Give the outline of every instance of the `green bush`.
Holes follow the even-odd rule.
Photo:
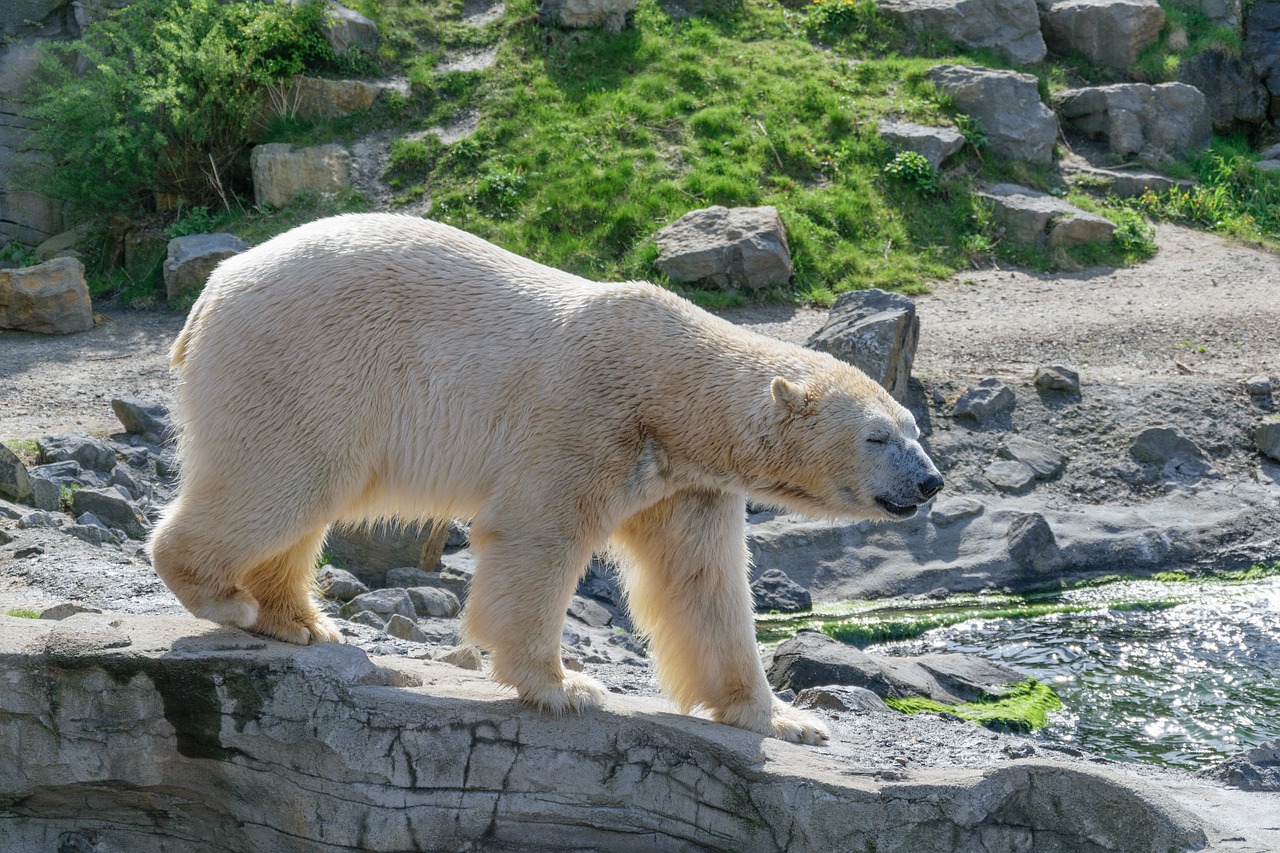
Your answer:
[[[226,201],[237,170],[244,172],[243,153],[251,131],[260,118],[265,87],[331,60],[333,54],[321,31],[323,10],[317,1],[298,6],[238,0],[139,1],[87,27],[79,40],[46,46],[31,113],[37,121],[33,142],[36,149],[57,154],[27,176],[27,183],[88,213],[137,212],[148,209],[159,195],[192,206]]]
[[[884,167],[884,173],[897,180],[911,187],[921,194],[927,195],[933,193],[937,186],[936,171],[925,156],[915,151],[899,151],[891,162]]]

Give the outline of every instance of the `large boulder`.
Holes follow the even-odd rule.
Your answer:
[[[915,151],[926,158],[935,171],[939,169],[944,162],[962,149],[965,143],[965,137],[953,128],[921,125],[906,121],[885,119],[879,122],[878,129],[881,139],[892,148],[897,150]]]
[[[912,31],[936,34],[967,47],[989,48],[1015,64],[1028,65],[1040,62],[1046,56],[1046,44],[1041,34],[1040,21],[1034,0],[876,0],[879,9]]]
[[[1280,421],[1268,421],[1259,424],[1255,431],[1255,443],[1260,454],[1280,463]]]
[[[1037,79],[1029,74],[978,67],[939,65],[930,70],[929,78],[939,91],[951,97],[959,109],[979,122],[992,152],[997,155],[1036,164],[1048,165],[1052,163],[1058,129],[1056,117],[1040,100]]]
[[[48,262],[27,268],[0,270],[0,328],[35,332],[43,334],[67,334],[89,330],[95,323],[82,262],[73,258],[57,258]]]
[[[1243,56],[1254,68],[1268,90],[1269,97],[1268,112],[1273,120],[1280,118],[1280,0],[1257,0],[1248,6],[1245,17]]]
[[[340,4],[333,0],[326,0],[322,30],[325,37],[335,54],[343,56],[353,49],[359,49],[371,53],[377,48],[379,41],[379,31],[375,22],[359,13]],[[285,0],[292,5],[301,5],[309,0]]]
[[[57,433],[44,436],[36,440],[42,464],[73,461],[88,470],[109,473],[115,466],[118,460],[115,451],[109,446],[97,439],[84,433]]]
[[[1157,0],[1038,0],[1043,36],[1050,50],[1061,55],[1081,54],[1096,65],[1122,70],[1134,63],[1142,50],[1158,40],[1165,18],[1163,11]]]
[[[830,312],[824,326],[810,337],[806,346],[830,354],[857,367],[880,384],[901,402],[906,402],[911,369],[919,337],[919,322],[913,301],[900,294],[871,289],[864,291],[851,291],[840,295]]]
[[[1208,50],[1181,61],[1177,69],[1177,79],[1209,95],[1208,102],[1212,124],[1215,130],[1224,133],[1232,132],[1240,125],[1256,126],[1266,121],[1269,95],[1253,65],[1242,58],[1227,55],[1217,50]]]
[[[616,32],[629,27],[638,0],[540,0],[537,12],[538,22],[543,25],[575,29],[590,28],[601,28]]]
[[[113,398],[110,405],[127,432],[141,436],[145,440],[154,444],[165,444],[174,438],[174,427],[168,408],[160,403],[143,401],[132,398]]]
[[[176,238],[169,242],[163,274],[167,298],[171,302],[185,294],[198,294],[203,288],[214,268],[223,260],[248,249],[249,245],[239,237],[229,233],[194,234]]]
[[[250,159],[255,198],[259,204],[281,207],[285,206],[305,192],[334,193],[349,189],[352,185],[350,153],[340,145],[332,144],[299,148],[282,142],[255,146],[251,152]]]
[[[1276,738],[1236,754],[1217,764],[1202,771],[1198,775],[1216,780],[1226,785],[1248,791],[1261,791],[1280,792],[1280,738]]]
[[[660,253],[654,265],[673,281],[713,286],[724,289],[757,289],[787,285],[791,277],[792,265],[784,227],[776,208],[769,206],[754,208],[729,208],[714,206],[690,212],[657,232],[655,239]]]
[[[0,443],[0,498],[19,501],[27,499],[32,493],[32,487],[26,467],[18,456],[10,449]]]
[[[1114,238],[1115,224],[1105,217],[1084,211],[1052,195],[1013,184],[999,184],[977,192],[978,196],[991,204],[995,220],[1005,231],[1006,239],[1018,245],[1040,248],[1065,248],[1091,243],[1110,243]]]
[[[1149,164],[1158,165],[1207,146],[1212,137],[1212,125],[1207,98],[1198,89],[1183,83],[1167,83],[1154,86],[1137,83],[1069,89],[1054,98],[1058,114],[1070,128],[1091,139],[1106,140],[1114,157],[1126,158],[1136,155]]]

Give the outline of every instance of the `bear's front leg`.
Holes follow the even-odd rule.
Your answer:
[[[703,705],[716,721],[794,742],[817,744],[829,739],[828,729],[820,719],[776,700],[767,682],[755,641],[753,600],[748,583],[744,496],[707,490],[685,490],[631,517],[614,536],[624,554],[623,579],[627,589],[629,610],[648,639],[655,659],[659,683],[683,711]]]
[[[605,690],[600,683],[584,675],[564,670],[561,655],[561,639],[565,616],[572,594],[593,550],[591,546],[554,531],[541,530],[536,534],[514,534],[503,531],[488,532],[479,523],[472,527],[472,548],[478,552],[477,570],[468,594],[461,631],[466,641],[490,650],[491,675],[496,681],[514,687],[523,702],[549,713],[579,712],[602,705]]]

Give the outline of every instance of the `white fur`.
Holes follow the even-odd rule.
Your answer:
[[[559,644],[566,606],[591,554],[612,545],[620,557],[632,612],[652,644],[661,684],[683,709],[702,706],[723,723],[810,743],[827,736],[820,721],[775,702],[764,678],[754,640],[743,519],[746,495],[826,516],[886,518],[875,498],[910,504],[921,477],[934,470],[920,449],[912,416],[862,373],[830,357],[742,330],[649,283],[598,284],[528,261],[456,229],[411,217],[373,214],[332,218],[305,225],[225,262],[215,271],[175,345],[182,482],[151,543],[158,574],[194,613],[298,643],[339,637],[307,596],[312,569],[329,524],[341,519],[470,517],[478,567],[463,620],[467,638],[491,650],[492,674],[531,703],[557,712],[600,704],[601,686],[562,668]]]

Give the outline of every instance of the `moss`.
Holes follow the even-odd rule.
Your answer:
[[[903,713],[934,712],[948,713],[998,731],[1028,733],[1047,724],[1048,715],[1062,707],[1061,701],[1051,688],[1033,678],[1010,686],[1007,690],[996,696],[975,701],[950,705],[919,697],[889,698],[885,700],[887,705]]]

